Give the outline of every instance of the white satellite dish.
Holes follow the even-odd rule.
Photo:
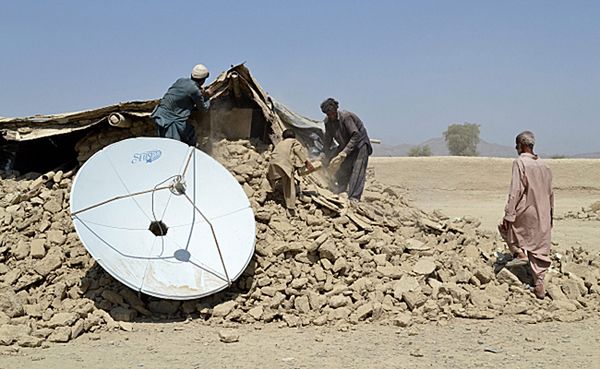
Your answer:
[[[94,154],[79,170],[72,187],[70,200],[71,216],[80,239],[93,258],[111,275],[132,289],[157,297],[182,300],[202,297],[224,289],[240,276],[253,257],[255,241],[255,224],[254,215],[248,199],[240,185],[226,169],[205,153],[176,140],[146,137],[127,139],[113,144]]]

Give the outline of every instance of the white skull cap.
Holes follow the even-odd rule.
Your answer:
[[[193,69],[191,74],[192,78],[197,79],[202,79],[208,77],[209,73],[208,69],[202,64],[197,64]]]

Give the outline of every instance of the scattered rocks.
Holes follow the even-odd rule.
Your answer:
[[[421,258],[423,259],[419,259],[413,268],[413,272],[417,274],[424,275],[428,275],[432,273],[436,268],[433,258]]]
[[[563,310],[567,311],[572,312],[577,310],[577,305],[569,301],[563,300],[554,300],[551,305],[552,310]]]
[[[44,341],[44,339],[40,337],[36,337],[27,335],[22,335],[17,338],[17,344],[22,347],[29,347],[31,348],[40,347]]]
[[[228,315],[234,308],[236,306],[236,302],[234,301],[227,301],[223,303],[214,307],[212,314],[212,316],[217,317],[224,317]]]
[[[413,321],[412,318],[411,314],[404,312],[399,312],[393,319],[392,323],[396,326],[405,328],[411,326]]]
[[[365,319],[373,314],[374,308],[372,303],[366,303],[357,308],[354,314],[355,319],[358,321],[366,320]]]
[[[576,280],[572,278],[568,278],[562,282],[561,288],[565,296],[570,300],[575,300],[582,295],[582,290],[581,290],[579,285]]]
[[[0,326],[0,345],[9,345],[13,343],[20,335],[27,334],[23,332],[21,327],[17,325],[4,324]]]
[[[262,306],[256,306],[248,311],[248,314],[254,318],[256,320],[260,320],[261,316],[262,317],[264,310]]]
[[[583,207],[577,211],[570,211],[566,213],[561,216],[557,217],[559,220],[566,219],[588,220],[595,221],[600,221],[600,201],[597,201],[587,207]]]
[[[309,299],[307,296],[298,296],[294,301],[294,307],[301,313],[308,314],[311,310]]]
[[[517,276],[505,268],[504,268],[500,270],[496,276],[497,280],[501,283],[506,283],[509,285],[519,286],[523,284],[522,283]]]
[[[423,251],[428,250],[431,248],[426,245],[425,245],[423,241],[416,239],[412,238],[407,240],[406,241],[406,249],[410,251]]]
[[[227,291],[201,299],[182,302],[157,299],[138,294],[112,278],[95,263],[78,240],[68,213],[68,197],[73,173],[47,176],[48,180],[8,179],[0,181],[0,339],[0,345],[39,347],[50,342],[66,342],[82,335],[97,337],[98,331],[116,329],[131,331],[137,319],[195,319],[225,326],[245,323],[274,322],[291,327],[359,324],[365,321],[377,321],[405,328],[428,321],[443,322],[454,317],[489,319],[502,315],[515,315],[532,322],[550,320],[573,321],[600,309],[600,257],[579,249],[554,258],[547,289],[550,298],[540,301],[522,287],[529,275],[504,268],[494,271],[496,252],[503,249],[499,237],[479,230],[477,218],[450,219],[437,212],[427,213],[407,203],[401,190],[378,183],[369,175],[363,202],[350,206],[344,195],[335,195],[319,185],[318,171],[311,182],[302,184],[305,193],[294,218],[287,218],[280,193],[268,194],[265,176],[269,153],[264,146],[248,141],[215,143],[213,155],[232,171],[249,196],[256,215],[256,253],[249,267]],[[84,139],[78,146],[82,161],[106,144],[96,138]],[[227,329],[219,334],[221,342],[238,342],[239,335]],[[116,141],[125,137],[115,133],[105,139]]]
[[[9,287],[0,288],[0,312],[4,313],[7,317],[11,318],[18,317],[24,314],[24,310],[23,306],[17,297],[16,293]]]
[[[402,296],[403,301],[407,304],[408,307],[411,311],[423,305],[427,301],[427,297],[422,293],[418,291],[409,291],[403,293]]]
[[[48,230],[46,234],[48,242],[52,244],[61,245],[65,242],[66,238],[62,230]]]
[[[224,343],[234,343],[239,341],[239,334],[238,334],[234,332],[225,330],[221,330],[218,334],[219,336],[219,340]]]
[[[68,342],[71,338],[71,333],[72,331],[70,327],[58,327],[49,335],[48,340],[51,342],[61,343]]]
[[[20,240],[15,248],[14,247],[13,254],[14,256],[17,260],[21,260],[25,258],[29,255],[30,251],[30,246],[26,241],[22,240]]]
[[[49,254],[35,264],[34,269],[40,276],[45,277],[53,271],[60,267],[62,263],[61,255],[57,252],[53,252],[52,254]]]
[[[53,316],[45,325],[46,327],[51,328],[70,326],[77,321],[78,317],[77,313],[61,312],[63,313],[58,313]]]
[[[30,249],[30,253],[32,258],[37,259],[43,258],[46,254],[45,245],[45,240],[43,239],[36,239],[32,241],[31,240]]]
[[[328,305],[332,308],[336,309],[337,308],[342,307],[351,303],[350,298],[342,295],[338,295],[331,297],[328,302]]]

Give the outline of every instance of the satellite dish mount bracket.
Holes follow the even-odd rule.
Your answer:
[[[173,180],[170,185],[169,188],[171,192],[175,195],[182,195],[186,193],[186,184],[184,179],[181,175],[177,175]]]

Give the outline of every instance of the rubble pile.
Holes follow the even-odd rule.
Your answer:
[[[457,317],[491,319],[505,314],[530,323],[553,320],[570,321],[597,315],[600,310],[600,256],[577,249],[556,257],[547,278],[547,298],[539,301],[522,285],[530,279],[525,268],[508,270],[497,263],[503,246],[497,236],[479,229],[479,221],[469,217],[450,219],[437,212],[425,213],[404,200],[402,188],[377,183],[370,175],[361,203],[355,204],[318,186],[312,175],[302,178],[302,194],[295,218],[288,219],[278,192],[272,193],[265,177],[269,154],[267,147],[245,141],[214,143],[213,155],[234,174],[251,200],[257,223],[256,253],[247,270],[228,290],[199,300],[169,301],[141,295],[116,281],[96,264],[79,241],[68,213],[70,187],[74,173],[29,174],[17,179],[0,180],[0,344],[33,347],[71,340],[86,332],[110,329],[130,330],[134,321],[192,318],[207,324],[274,322],[291,327],[310,325],[347,325],[367,321],[404,327],[429,321],[443,321]]]
[[[570,211],[564,214],[560,217],[557,217],[558,220],[566,219],[589,220],[593,220],[600,221],[600,201],[597,201],[587,207],[583,207],[577,211]]]

